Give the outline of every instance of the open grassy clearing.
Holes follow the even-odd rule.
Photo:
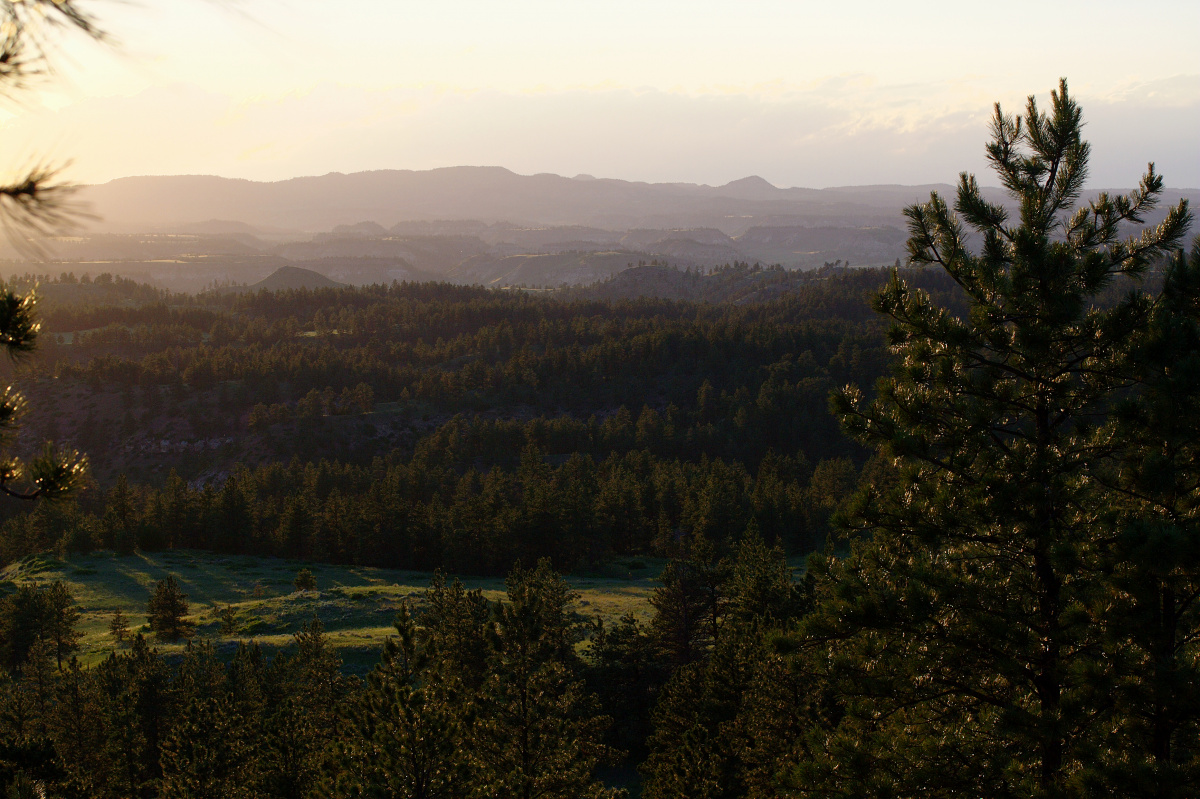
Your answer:
[[[86,666],[98,662],[117,646],[109,633],[109,621],[118,607],[128,616],[131,629],[147,634],[146,605],[156,582],[173,573],[187,592],[197,637],[210,640],[223,652],[231,652],[239,641],[255,640],[269,650],[290,646],[293,634],[314,617],[321,620],[331,645],[339,651],[349,671],[366,671],[376,662],[383,639],[394,632],[391,620],[406,600],[419,608],[431,574],[355,566],[342,566],[246,556],[225,556],[195,551],[178,550],[120,556],[107,551],[60,560],[46,554],[28,557],[0,571],[0,589],[27,583],[60,580],[67,584],[80,609],[81,660]],[[599,616],[610,623],[629,611],[647,621],[652,612],[648,601],[663,563],[649,559],[624,559],[611,564],[601,574],[568,576],[568,581],[581,594],[575,610],[582,622]],[[503,578],[462,578],[467,588],[480,588],[489,600],[504,597]],[[232,606],[240,628],[235,636],[222,635],[217,610]],[[317,578],[317,591],[297,591],[292,584],[298,570],[307,566]],[[180,652],[184,644],[154,643],[164,653]]]

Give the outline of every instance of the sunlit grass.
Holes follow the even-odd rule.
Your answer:
[[[187,594],[197,639],[209,639],[223,652],[232,651],[240,641],[254,640],[268,650],[289,647],[295,634],[314,617],[321,621],[331,646],[345,659],[348,669],[365,670],[376,661],[384,638],[395,632],[391,622],[405,601],[420,609],[431,574],[357,566],[345,566],[178,550],[119,556],[107,551],[62,561],[47,555],[28,556],[0,572],[0,587],[59,580],[67,584],[80,609],[81,662],[90,666],[121,647],[108,632],[113,613],[119,608],[127,616],[130,629],[150,636],[145,608],[156,582],[173,573]],[[601,573],[567,577],[581,597],[574,610],[582,621],[599,617],[610,623],[630,611],[646,622],[652,613],[648,601],[662,565],[660,561],[627,559],[609,565]],[[463,577],[466,587],[482,589],[485,597],[494,601],[504,597],[504,579]],[[302,567],[308,567],[317,578],[317,591],[297,591],[291,582]],[[222,635],[218,611],[232,607],[239,627],[234,635]],[[184,643],[153,642],[165,655],[182,651]]]

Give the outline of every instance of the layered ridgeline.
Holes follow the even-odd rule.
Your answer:
[[[81,195],[103,219],[100,229],[109,232],[141,232],[150,231],[238,233],[261,229],[270,236],[293,230],[316,232],[338,225],[375,225],[398,233],[437,234],[456,221],[459,234],[500,221],[536,226],[576,226],[609,230],[692,228],[711,228],[738,235],[751,226],[804,219],[819,223],[865,225],[893,222],[905,204],[928,194],[932,186],[876,186],[829,189],[778,188],[759,177],[749,177],[718,187],[683,183],[653,184],[612,179],[568,178],[550,174],[522,176],[503,168],[463,166],[422,171],[390,170],[296,178],[277,182],[259,182],[202,176],[124,178],[88,188]],[[237,225],[221,225],[211,220],[237,220]]]
[[[285,265],[311,269],[339,283],[359,285],[430,280],[497,286],[557,287],[587,285],[643,262],[704,270],[738,261],[807,269],[838,262],[864,266],[889,265],[906,256],[903,206],[927,199],[931,190],[947,191],[947,186],[871,186],[822,189],[778,188],[754,176],[717,187],[688,184],[654,184],[548,175],[521,176],[500,168],[460,167],[425,171],[387,171],[329,175],[265,183],[200,176],[127,178],[84,189],[80,196],[95,217],[86,226],[49,244],[52,266],[23,264],[13,251],[7,273],[39,272],[110,273],[172,289],[195,291],[214,284],[253,284]],[[1169,198],[1198,198],[1194,190],[1168,191]],[[1004,205],[1004,192],[988,189],[988,199]]]

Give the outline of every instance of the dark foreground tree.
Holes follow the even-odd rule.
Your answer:
[[[169,732],[162,744],[162,777],[160,795],[191,799],[237,799],[258,796],[252,784],[254,744],[261,740],[260,730],[247,728],[250,720],[238,713],[226,670],[217,659],[210,643],[195,645],[189,642],[173,684],[175,705]]]
[[[616,799],[621,793],[606,788],[594,776],[595,768],[614,756],[601,740],[612,719],[602,715],[594,697],[577,674],[581,665],[573,649],[580,632],[568,613],[578,596],[543,558],[532,570],[517,564],[506,580],[508,601],[495,607],[495,642],[488,667],[490,672],[478,697],[478,716],[469,745],[472,797],[506,796],[515,799]]]
[[[63,660],[78,648],[79,634],[74,628],[81,615],[68,589],[60,580],[47,585],[23,585],[0,601],[0,663],[12,674],[19,673],[29,658],[32,650],[40,642],[44,642],[55,658],[57,666],[61,669]]]
[[[962,174],[953,208],[940,195],[908,209],[910,262],[944,269],[968,296],[970,313],[959,318],[896,278],[876,299],[876,309],[895,321],[889,336],[900,363],[873,403],[852,387],[835,397],[846,429],[862,443],[880,448],[903,474],[894,492],[864,495],[845,523],[859,538],[848,558],[814,563],[824,579],[820,607],[804,626],[810,641],[821,641],[822,665],[839,710],[807,746],[791,785],[800,795],[1051,797],[1110,795],[1113,777],[1101,764],[1145,761],[1156,703],[1173,703],[1171,680],[1160,680],[1149,694],[1127,690],[1128,710],[1114,702],[1113,685],[1153,683],[1155,643],[1142,641],[1143,658],[1125,656],[1138,634],[1129,615],[1176,585],[1175,576],[1153,574],[1159,540],[1147,543],[1148,506],[1156,505],[1156,530],[1171,517],[1166,496],[1126,501],[1134,477],[1119,468],[1132,454],[1166,450],[1160,430],[1110,424],[1115,406],[1167,376],[1133,368],[1152,328],[1195,323],[1200,285],[1181,259],[1164,268],[1173,293],[1146,291],[1143,278],[1178,247],[1191,221],[1185,201],[1168,210],[1162,224],[1128,235],[1157,205],[1163,182],[1151,165],[1137,190],[1077,206],[1087,176],[1088,146],[1081,138],[1083,116],[1062,82],[1044,114],[1031,97],[1024,118],[996,112],[988,158],[1010,198],[1004,205],[987,201],[973,176]],[[1185,795],[1197,788],[1156,782],[1156,772],[1143,770],[1147,782],[1126,781],[1125,788],[1150,796]],[[1198,486],[1189,476],[1167,494],[1193,515]],[[1196,642],[1175,634],[1172,663],[1195,663]],[[1174,538],[1184,550],[1194,546],[1195,526],[1183,526]],[[1158,587],[1131,600],[1126,584],[1146,580]],[[1198,751],[1190,737],[1173,750],[1194,764]],[[1141,535],[1142,558],[1128,552]],[[1174,559],[1194,574],[1194,560]]]
[[[473,706],[470,695],[461,691],[458,676],[432,668],[427,636],[422,636],[405,604],[395,622],[399,639],[386,639],[380,664],[372,671],[351,713],[348,726],[352,732],[338,741],[338,760],[353,765],[334,774],[321,796],[340,797],[395,797],[399,799],[453,799],[467,793],[469,747],[464,745],[465,728]]]
[[[761,769],[762,752],[748,743],[755,739],[770,752],[791,737],[790,719],[757,708],[755,685],[779,684],[778,663],[769,646],[777,630],[792,627],[805,608],[781,547],[768,548],[751,523],[726,570],[730,577],[720,584],[720,604],[727,609],[724,629],[713,647],[699,659],[677,668],[662,688],[653,711],[653,729],[646,740],[647,756],[640,767],[646,799],[733,799],[750,795],[760,786],[771,790],[770,767]],[[770,719],[765,736],[759,716]],[[778,696],[772,697],[772,711],[779,707]]]
[[[33,0],[29,2],[0,1],[0,95],[10,94],[27,86],[30,79],[47,70],[48,35],[61,28],[75,29],[95,38],[104,38],[93,19],[72,0]],[[86,478],[86,459],[74,451],[61,450],[47,443],[38,454],[23,459],[12,452],[20,419],[28,405],[22,395],[10,387],[0,392],[0,493],[24,499],[61,496],[80,486]],[[10,184],[0,185],[0,223],[9,241],[19,248],[36,248],[36,238],[61,231],[76,215],[68,203],[71,188],[55,181],[55,170],[37,166]],[[0,285],[0,346],[13,361],[27,355],[35,349],[39,326],[34,312],[36,301],[33,293],[21,294]]]
[[[673,667],[680,667],[699,659],[717,642],[727,603],[722,589],[729,576],[729,565],[726,559],[720,557],[713,544],[702,536],[695,536],[681,542],[680,553],[669,561],[660,578],[661,585],[656,588],[650,602],[655,611],[651,629],[663,658]]]
[[[1200,626],[1200,314],[1200,245],[1197,241],[1186,259],[1181,252],[1167,275],[1159,305],[1130,353],[1128,375],[1143,387],[1139,394],[1122,402],[1105,432],[1121,446],[1118,459],[1093,473],[1116,497],[1115,539],[1106,564],[1111,582],[1096,601],[1096,612],[1107,620],[1105,644],[1109,657],[1100,688],[1113,699],[1113,713],[1121,719],[1099,750],[1089,778],[1124,795],[1193,796],[1200,788],[1200,662],[1196,655]]]
[[[381,663],[346,705],[347,717],[329,754],[326,775],[318,795],[332,797],[404,797],[408,799],[481,799],[501,796],[516,799],[618,799],[624,792],[607,789],[595,776],[596,767],[616,755],[602,742],[609,721],[581,678],[584,665],[574,650],[582,627],[570,610],[578,596],[544,559],[533,570],[516,566],[507,579],[507,600],[490,607],[479,590],[467,591],[458,580],[448,585],[440,574],[435,576],[426,595],[419,627],[405,607],[396,621],[398,639],[386,642]]]

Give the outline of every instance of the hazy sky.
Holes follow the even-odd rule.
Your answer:
[[[120,43],[115,49],[71,37],[61,42],[57,77],[3,107],[0,143],[14,168],[39,160],[73,160],[69,176],[84,183],[142,174],[213,174],[262,180],[373,169],[418,169],[465,164],[505,166],[519,173],[589,174],[635,180],[722,183],[755,173],[782,187],[950,181],[965,168],[991,184],[981,153],[994,100],[1017,112],[1030,92],[1044,101],[1062,75],[1083,106],[1093,150],[1092,186],[1130,186],[1153,159],[1170,187],[1200,187],[1200,4],[1192,0],[1003,2],[765,2],[521,0],[358,0],[335,3],[325,0],[163,0],[145,3],[95,0],[89,5]]]

